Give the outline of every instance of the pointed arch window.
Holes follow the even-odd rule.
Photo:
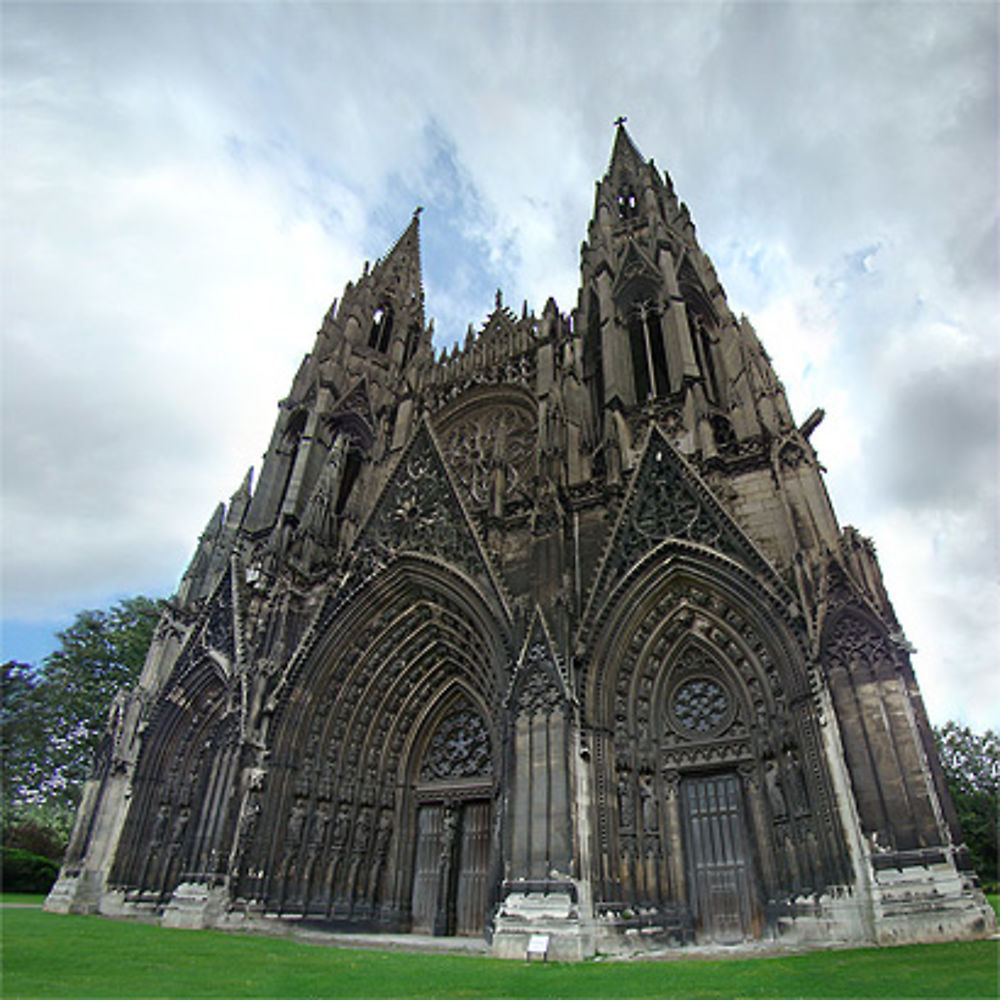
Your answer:
[[[694,322],[694,345],[700,370],[702,374],[706,396],[711,403],[718,404],[720,399],[719,383],[713,355],[712,343],[706,322],[701,315],[695,313]]]
[[[390,304],[384,303],[374,311],[369,336],[369,347],[383,353],[387,353],[393,326],[393,312]]]
[[[601,335],[601,320],[599,299],[593,288],[589,294],[587,321],[584,346],[584,378],[590,387],[593,412],[598,415],[604,403],[604,380]]]
[[[632,359],[636,402],[641,403],[650,398],[660,398],[669,394],[670,388],[669,373],[658,307],[654,301],[636,302],[630,307],[627,318],[628,337]]]
[[[403,358],[403,364],[407,364],[416,351],[419,341],[420,331],[420,325],[414,321],[408,328],[407,332],[405,348]]]
[[[338,517],[343,516],[349,498],[360,473],[363,462],[362,454],[357,447],[352,447],[348,450],[344,469],[335,503],[335,513]]]
[[[619,189],[617,200],[619,214],[620,218],[626,220],[635,218],[638,212],[638,201],[634,190],[630,184],[623,184]]]

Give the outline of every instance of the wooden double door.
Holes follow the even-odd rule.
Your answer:
[[[489,799],[467,799],[455,802],[427,802],[418,806],[416,829],[417,834],[412,897],[412,932],[421,934],[477,936],[485,932],[489,889],[489,866],[491,823],[491,804]]]
[[[722,943],[736,943],[759,935],[761,920],[759,888],[747,828],[741,782],[737,775],[731,773],[687,778],[681,783],[689,903],[695,918],[697,934],[700,940]]]

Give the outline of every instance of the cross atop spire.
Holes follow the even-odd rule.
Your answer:
[[[625,126],[626,116],[619,116],[614,123],[616,130],[609,169],[610,173],[617,164],[619,169],[624,169],[627,173],[641,170],[644,164],[644,160],[631,139]]]

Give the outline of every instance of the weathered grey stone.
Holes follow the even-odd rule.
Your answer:
[[[962,860],[961,841],[900,627],[881,581],[873,544],[836,520],[809,437],[821,413],[798,425],[752,324],[734,316],[669,179],[644,161],[620,123],[581,254],[581,294],[569,316],[549,300],[541,317],[497,304],[479,331],[435,360],[422,289],[417,215],[395,246],[332,306],[279,411],[256,489],[248,478],[209,522],[154,641],[137,689],[117,699],[49,909],[159,918],[169,926],[327,929],[487,938],[496,954],[522,959],[531,934],[549,935],[552,959],[702,945],[823,944],[947,939],[989,933],[996,921]]]

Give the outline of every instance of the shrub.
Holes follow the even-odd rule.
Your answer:
[[[7,892],[48,893],[60,872],[58,864],[50,859],[21,849],[2,847],[2,890]]]
[[[3,843],[7,848],[17,848],[58,862],[62,859],[66,845],[66,838],[57,830],[29,818],[12,823],[4,830]]]

